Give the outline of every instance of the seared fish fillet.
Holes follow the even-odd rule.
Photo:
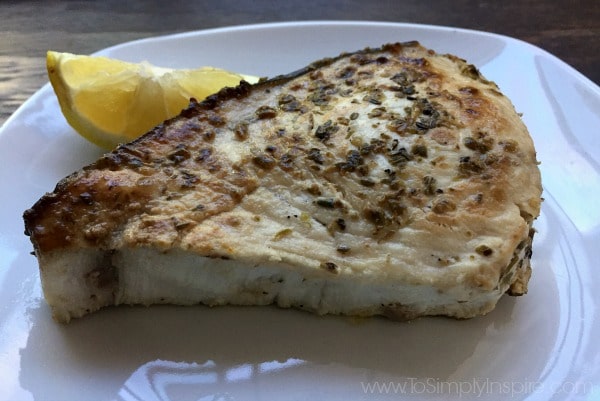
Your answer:
[[[532,140],[510,101],[473,66],[454,56],[437,54],[414,42],[387,45],[319,61],[295,73],[252,85],[242,82],[237,88],[226,88],[200,103],[193,101],[178,117],[168,120],[134,142],[122,145],[92,164],[68,176],[23,215],[39,264],[45,297],[56,320],[64,323],[108,305],[133,304],[279,305],[325,314],[361,316],[381,315],[402,320],[431,314],[467,318],[491,311],[504,293],[525,294],[530,273],[532,223],[540,211],[541,182]]]

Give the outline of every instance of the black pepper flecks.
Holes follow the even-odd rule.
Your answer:
[[[260,106],[255,112],[256,115],[258,119],[270,119],[274,118],[277,114],[277,110],[273,107],[264,105],[265,106]]]
[[[203,132],[202,136],[204,140],[205,140],[208,142],[212,142],[216,136],[217,132],[216,130],[208,130],[204,132]]]
[[[375,118],[382,117],[386,111],[386,108],[384,107],[375,107],[377,108],[374,108],[366,115],[370,118]]]
[[[477,139],[473,137],[464,137],[463,143],[467,148],[476,152],[482,153],[486,153],[492,149],[494,143],[494,139],[481,132],[475,134],[479,137]]]
[[[328,104],[334,94],[335,95],[338,91],[336,84],[319,79],[312,84],[310,89],[308,90],[312,92],[308,97],[308,100],[312,102],[315,105],[320,106],[324,106]]]
[[[321,207],[332,209],[334,208],[336,203],[334,198],[319,198],[315,200],[315,202],[316,204]]]
[[[352,172],[356,170],[359,166],[363,164],[364,160],[359,150],[352,150],[348,152],[345,162],[336,163],[336,167],[338,168],[340,172]]]
[[[432,195],[435,193],[436,187],[436,180],[433,176],[425,175],[422,180],[423,182],[424,188],[423,192],[427,195]]]
[[[278,100],[278,104],[280,109],[286,112],[294,112],[298,111],[303,112],[305,111],[305,107],[300,103],[296,97],[290,94],[285,94],[280,96]]]
[[[344,79],[350,78],[355,74],[356,70],[356,68],[352,66],[347,66],[339,72],[336,74],[337,78]]]
[[[311,148],[308,152],[307,156],[309,160],[311,160],[316,163],[320,165],[322,165],[324,161],[324,157],[321,153],[320,149],[316,148]]]
[[[359,182],[362,186],[369,187],[374,187],[376,184],[376,182],[369,178],[361,178],[359,181]]]
[[[338,124],[342,125],[347,126],[349,125],[350,121],[348,118],[341,116],[337,118],[337,120]]]
[[[339,130],[339,126],[331,121],[332,120],[328,120],[323,124],[318,126],[315,132],[316,137],[323,142],[325,142],[330,139],[330,137],[334,134]]]
[[[370,222],[376,226],[384,226],[386,223],[386,217],[385,213],[382,209],[367,207],[363,211],[363,216]]]
[[[339,272],[339,268],[335,263],[331,262],[325,262],[321,263],[321,268],[329,272],[334,274],[338,274]]]
[[[459,163],[458,168],[459,176],[464,177],[468,177],[474,174],[478,174],[482,172],[484,167],[478,160],[474,159],[470,156],[463,156],[459,158]]]
[[[426,146],[422,144],[414,144],[411,148],[411,153],[416,156],[421,156],[419,157],[427,158],[428,156],[428,151]]]
[[[184,189],[189,188],[193,188],[198,181],[199,181],[198,177],[194,174],[190,173],[186,171],[182,171],[179,173],[181,173],[180,177],[182,180],[181,185],[180,183],[180,188]]]
[[[489,257],[490,256],[493,254],[493,249],[486,245],[479,245],[475,250],[477,253],[483,256]]]
[[[237,140],[243,141],[247,139],[248,138],[249,126],[248,122],[240,122],[235,126],[234,131],[235,136]]]
[[[380,89],[376,88],[371,90],[363,97],[363,100],[375,105],[381,105],[386,96],[384,94]]]
[[[348,245],[342,244],[337,246],[336,251],[342,254],[345,254],[351,251],[351,249]]]
[[[456,210],[456,205],[451,201],[443,197],[440,197],[434,201],[432,208],[432,211],[437,214],[442,214],[450,212]]]
[[[272,156],[265,154],[261,154],[254,156],[252,160],[254,164],[262,169],[266,170],[270,170],[271,169],[276,165],[276,161]]]
[[[400,167],[404,166],[414,158],[406,149],[407,148],[402,147],[402,148],[392,151],[388,153],[388,159],[390,163],[395,166]]]
[[[280,159],[279,160],[279,165],[281,169],[286,170],[292,170],[294,166],[294,158],[289,152],[287,153],[282,155]]]

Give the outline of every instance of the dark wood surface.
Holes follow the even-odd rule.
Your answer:
[[[559,57],[596,83],[600,85],[600,0],[493,0],[481,1],[459,0],[407,0],[403,1],[347,0],[278,0],[229,0],[207,1],[179,0],[157,1],[134,0],[72,1],[0,1],[0,125],[4,122],[21,104],[47,81],[45,67],[45,54],[48,49],[87,54],[118,43],[135,39],[179,32],[234,25],[282,21],[317,20],[360,20],[419,23],[459,27],[499,33],[521,39],[542,48]]]

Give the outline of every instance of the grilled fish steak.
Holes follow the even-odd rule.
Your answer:
[[[23,217],[39,263],[44,294],[56,320],[64,323],[108,305],[134,304],[279,305],[325,314],[361,316],[383,315],[400,321],[430,314],[466,318],[490,312],[503,294],[521,295],[527,291],[533,233],[532,223],[540,213],[541,185],[533,142],[514,107],[493,82],[486,80],[474,66],[455,56],[438,54],[413,41],[386,45],[315,62],[302,70],[253,85],[242,82],[237,88],[227,88],[201,102],[192,101],[188,108],[135,141],[123,145],[59,182],[52,193],[46,193]]]

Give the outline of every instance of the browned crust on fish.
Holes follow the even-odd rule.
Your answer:
[[[391,44],[323,60],[296,72],[253,85],[243,82],[236,88],[227,88],[201,102],[192,101],[186,110],[131,143],[122,145],[92,164],[67,177],[24,214],[26,232],[31,238],[44,277],[44,256],[84,249],[100,250],[107,255],[129,249],[179,250],[202,257],[235,260],[252,266],[276,260],[293,269],[358,279],[373,274],[413,285],[428,285],[443,292],[458,286],[474,294],[497,291],[500,286],[516,295],[526,292],[533,222],[540,210],[541,183],[533,143],[513,106],[493,82],[484,79],[475,67],[454,56],[437,54],[413,42]],[[407,306],[374,308],[369,314],[396,315]],[[426,314],[412,307],[411,317]],[[118,276],[104,274],[117,286]],[[435,314],[459,315],[436,309]]]

